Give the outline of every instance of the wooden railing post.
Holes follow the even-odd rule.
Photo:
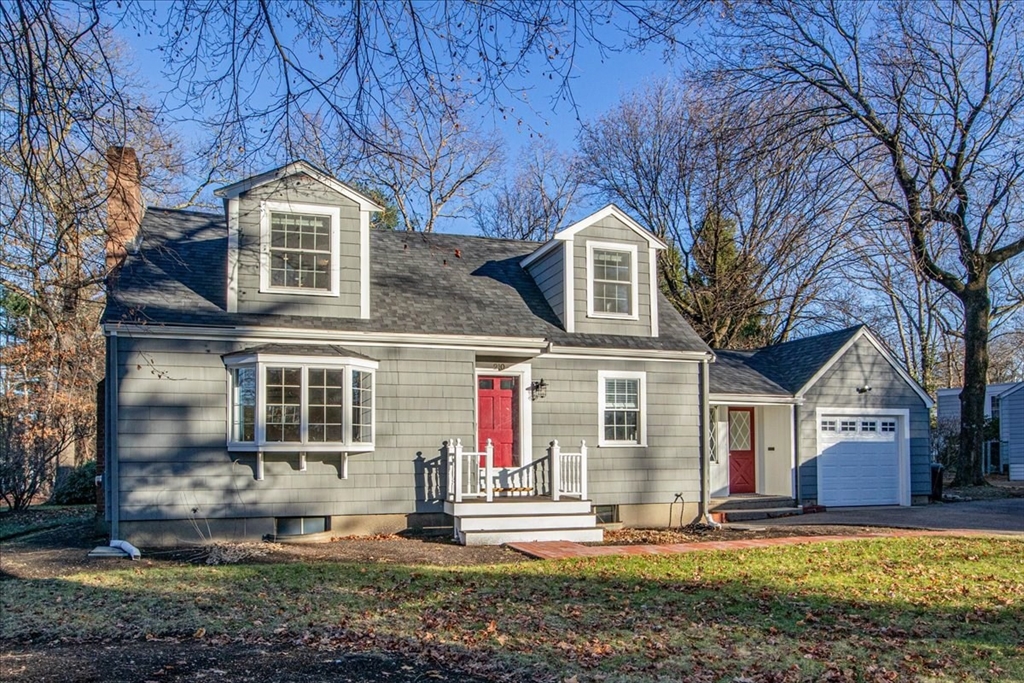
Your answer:
[[[454,499],[456,503],[462,503],[464,474],[463,470],[464,466],[462,451],[463,451],[461,439],[456,439],[454,448],[455,458],[455,495]]]
[[[486,498],[487,502],[492,502],[494,497],[493,468],[493,454],[494,450],[492,442],[489,437],[486,442],[485,455],[485,482]]]
[[[588,477],[587,452],[586,440],[581,440],[580,457],[580,488],[581,500],[587,500],[588,496],[588,485],[587,481]]]
[[[549,452],[551,479],[551,484],[550,484],[552,500],[557,502],[560,496],[561,478],[560,448],[557,440],[550,442]]]

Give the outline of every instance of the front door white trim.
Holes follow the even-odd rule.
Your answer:
[[[898,419],[897,436],[899,483],[899,506],[911,506],[911,487],[910,438],[909,423],[910,411],[905,409],[851,408],[836,408],[820,407],[815,410],[814,432],[815,436],[815,459],[821,455],[821,421],[824,416],[829,415],[841,416],[846,415],[888,417],[894,417]],[[817,488],[816,497],[819,497],[822,489],[822,470],[817,459],[815,463]]]
[[[532,382],[532,366],[528,363],[519,363],[498,369],[492,365],[493,369],[486,367],[476,367],[474,375],[473,393],[474,435],[474,450],[479,446],[479,399],[478,390],[480,376],[517,377],[519,386],[518,393],[520,459],[519,467],[532,463],[532,401],[530,397],[529,387]]]

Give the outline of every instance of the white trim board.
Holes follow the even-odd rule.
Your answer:
[[[238,295],[239,255],[240,227],[239,202],[237,198],[227,199],[227,277],[226,310],[230,313],[237,313]]]
[[[598,370],[598,391],[597,416],[598,436],[597,445],[601,448],[647,448],[647,410],[646,371],[622,371]],[[638,442],[629,442],[607,441],[604,435],[604,419],[606,390],[605,379],[639,379],[638,388],[639,397]]]
[[[526,267],[543,257],[556,248],[560,242],[571,242],[576,234],[598,222],[608,217],[615,217],[632,231],[646,240],[651,248],[660,250],[668,248],[667,244],[649,230],[644,228],[625,212],[614,204],[610,204],[558,232],[549,240],[521,260],[520,265]]]
[[[586,240],[587,314],[587,318],[635,321],[639,320],[639,291],[638,252],[636,244]],[[595,310],[594,305],[595,294],[594,279],[594,252],[597,250],[612,252],[628,253],[630,260],[630,310],[628,314],[604,312]]]
[[[299,160],[281,167],[259,174],[220,188],[214,191],[215,196],[232,199],[254,188],[295,175],[304,174],[353,201],[359,204],[361,211],[381,212],[385,209],[362,193],[343,183],[304,160]]]
[[[911,506],[911,475],[910,430],[909,426],[910,416],[910,411],[906,409],[839,408],[819,407],[815,410],[814,432],[815,436],[815,449],[814,453],[817,491],[816,496],[820,503],[821,481],[821,467],[817,460],[821,453],[820,425],[823,415],[852,416],[893,417],[898,419],[899,425],[897,434],[901,436],[897,441],[898,446],[899,494],[899,506]]]
[[[328,297],[337,298],[340,294],[340,264],[341,250],[340,246],[341,216],[341,207],[334,206],[271,200],[264,200],[259,203],[260,242],[259,247],[259,293]],[[330,221],[330,288],[326,290],[305,288],[282,285],[275,286],[271,284],[271,251],[272,247],[271,226],[271,216],[272,212],[311,216],[328,217]]]

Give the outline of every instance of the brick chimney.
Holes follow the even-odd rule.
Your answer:
[[[107,209],[108,219],[106,249],[106,268],[109,273],[123,262],[138,235],[143,212],[140,177],[140,169],[136,153],[133,148],[112,146],[107,149],[108,176],[107,181],[108,188]]]

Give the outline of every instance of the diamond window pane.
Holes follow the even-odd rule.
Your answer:
[[[750,450],[751,446],[750,413],[746,411],[736,411],[730,410],[729,415],[729,428],[730,450],[744,451]]]

